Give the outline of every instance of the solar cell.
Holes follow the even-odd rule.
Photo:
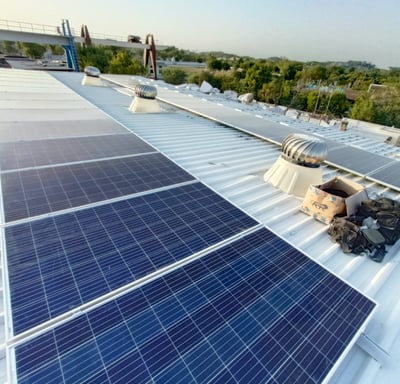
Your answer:
[[[180,94],[159,88],[158,98],[163,101],[173,104],[205,117],[211,118],[227,125],[258,136],[277,143],[281,143],[288,134],[296,132],[303,132],[297,128],[284,126],[276,122],[270,121],[265,119],[261,119],[249,113],[238,111],[231,108],[206,102],[195,98],[191,98],[184,94]]]
[[[372,172],[369,176],[371,178],[382,182],[386,185],[398,190],[400,190],[400,161],[395,161],[395,160],[386,166],[376,171]]]
[[[160,153],[151,153],[144,155],[107,160],[44,168],[6,173],[2,174],[2,184],[5,219],[8,222],[47,213],[114,198],[194,180],[192,176]]]
[[[392,162],[392,159],[357,148],[348,146],[344,146],[333,150],[328,151],[327,161],[328,161],[344,169],[350,170],[362,175],[366,175]]]
[[[49,139],[72,137],[89,136],[97,135],[127,133],[127,131],[124,127],[112,120],[103,118],[105,119],[66,121],[40,121],[36,122],[24,121],[0,122],[0,142],[28,140]]]
[[[88,160],[137,154],[155,151],[152,147],[132,133],[86,137],[40,140],[0,143],[0,150],[2,155],[0,159],[0,165],[2,171],[35,167],[40,166],[51,165]]]
[[[88,302],[170,264],[183,259],[256,225],[256,221],[199,182],[106,205],[7,227],[5,231],[11,302],[13,317],[14,333],[18,334],[84,303]]]
[[[39,380],[46,377],[49,366],[60,364],[56,372],[71,382],[103,379],[107,382],[149,382],[170,383],[185,382],[212,383],[243,382],[284,383],[288,382],[319,383],[325,379],[349,344],[353,342],[375,307],[373,302],[265,229],[261,229],[188,264],[57,327],[47,333],[16,347],[17,374],[20,382],[28,382],[33,378]],[[35,345],[46,351],[42,356],[36,352]]]
[[[31,122],[48,121],[66,121],[89,120],[102,119],[105,115],[101,110],[93,108],[87,108],[84,102],[81,109],[67,109],[63,108],[57,109],[49,109],[51,110],[29,108],[23,109],[18,109],[18,121],[27,121]],[[16,121],[15,110],[9,109],[5,109],[1,111],[0,122],[11,122]]]

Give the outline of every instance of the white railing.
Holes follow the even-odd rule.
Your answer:
[[[0,29],[14,31],[25,32],[38,33],[52,35],[63,35],[61,27],[45,25],[31,23],[15,21],[5,20],[0,19]],[[73,29],[71,29],[71,33],[74,35]]]
[[[109,40],[118,41],[127,42],[127,40],[128,36],[109,35],[105,34],[95,33],[91,33],[89,30],[89,34],[91,38],[105,40]]]
[[[6,20],[0,19],[0,30],[6,30],[22,32],[35,33],[45,34],[50,35],[63,35],[62,26],[54,26],[37,24],[25,22],[15,21]],[[89,32],[90,37],[95,39],[108,40],[123,42],[128,42],[128,35],[124,36],[118,35],[110,35],[97,33],[93,33]],[[71,32],[73,36],[78,37],[80,36],[80,30],[78,35],[72,27]],[[156,45],[161,44],[158,39],[155,41]],[[144,38],[141,43],[144,43]]]

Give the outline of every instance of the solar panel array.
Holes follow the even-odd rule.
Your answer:
[[[173,188],[110,204],[13,226],[6,229],[9,280],[15,333],[19,333],[46,321],[82,304],[86,303],[159,269],[216,244],[258,223],[199,182],[185,186]]]
[[[102,158],[117,157],[128,155],[139,154],[154,151],[150,146],[132,134],[124,134],[87,137],[63,138],[56,139],[10,142],[0,144],[0,150],[2,154],[0,164],[2,171],[7,170],[58,164],[63,163],[75,162]]]
[[[251,134],[277,144],[281,144],[284,138],[293,133],[306,133],[303,129],[296,124],[285,123],[284,125],[277,122],[259,118],[253,114],[247,113],[204,100],[184,94],[159,87],[158,90],[158,98],[163,101],[205,117]],[[328,147],[328,154],[327,161],[337,167],[364,176],[368,179],[379,182],[392,188],[400,191],[400,161],[393,158],[383,156],[358,148],[334,141],[335,140],[326,139]],[[121,78],[111,75],[103,76],[110,81],[122,84],[128,87],[132,87],[127,78]],[[385,169],[390,170],[390,177]]]
[[[43,121],[38,124],[32,125],[32,122],[26,121],[19,121],[1,122],[0,129],[0,142],[24,140],[49,139],[73,137],[81,137],[99,135],[103,135],[119,133],[126,133],[126,129],[118,123],[103,119],[96,119],[92,120],[86,120],[83,125],[80,120],[54,121]]]
[[[375,307],[373,302],[291,246],[133,134],[121,133],[121,126],[104,116],[99,136],[92,136],[94,120],[80,120],[79,137],[63,136],[58,129],[52,139],[48,130],[42,132],[45,137],[38,138],[40,122],[30,121],[34,134],[24,141],[10,140],[9,121],[0,122],[8,136],[1,143],[1,174],[7,280],[12,334],[8,342],[11,354],[15,354],[17,383],[67,383],[216,382],[258,382],[279,383],[295,381],[318,383],[326,378],[365,326]],[[57,75],[72,79],[74,88],[82,87],[76,73]],[[53,79],[48,81],[57,89],[64,87]],[[111,91],[99,88],[92,95]],[[28,125],[20,125],[25,133]],[[76,117],[76,105],[71,114]]]
[[[193,180],[193,177],[159,153],[150,153],[136,156],[58,166],[51,166],[37,169],[16,171],[3,174],[2,180],[3,188],[3,201],[6,221],[12,221],[97,202],[146,191],[150,189],[160,188]]]
[[[322,381],[346,347],[364,320],[364,315],[373,309],[373,303],[265,229],[261,229],[220,249],[61,325],[16,349],[17,367],[22,382],[58,382],[62,376],[66,382],[110,382],[139,383],[152,381],[161,383],[192,382],[254,382],[275,383],[290,382],[313,383]],[[38,358],[32,360],[32,349]]]

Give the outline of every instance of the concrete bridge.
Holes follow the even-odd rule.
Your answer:
[[[133,49],[143,49],[145,52],[144,59],[146,67],[150,59],[153,67],[156,68],[155,61],[155,51],[167,48],[167,46],[156,46],[152,35],[147,35],[145,43],[128,41],[128,37],[124,38],[120,36],[116,36],[96,34],[90,34],[86,26],[82,26],[79,36],[70,26],[68,20],[63,20],[61,26],[53,26],[14,21],[0,20],[0,41],[4,41],[25,42],[41,44],[59,45],[65,48],[68,67],[79,72],[79,66],[75,47],[75,43],[122,47]]]

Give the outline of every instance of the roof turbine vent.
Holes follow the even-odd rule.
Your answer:
[[[82,80],[82,85],[97,86],[104,86],[104,85],[100,77],[101,71],[96,67],[91,66],[87,66],[83,69],[85,74]]]
[[[135,95],[138,97],[146,99],[155,99],[157,95],[157,91],[156,87],[151,85],[137,84],[134,88]]]
[[[157,113],[162,111],[156,99],[157,93],[157,89],[155,86],[142,84],[136,84],[134,87],[135,96],[129,108],[130,112],[141,113]]]
[[[319,165],[327,158],[327,146],[324,140],[318,137],[309,135],[296,133],[288,135],[282,142],[281,155],[275,163],[264,175],[264,180],[286,193],[293,194],[300,197],[304,197],[310,184],[322,184],[322,172]]]
[[[281,150],[283,155],[290,161],[292,161],[299,165],[307,167],[317,167],[327,158],[327,145],[323,140],[317,137],[304,134],[289,134],[283,141]]]

